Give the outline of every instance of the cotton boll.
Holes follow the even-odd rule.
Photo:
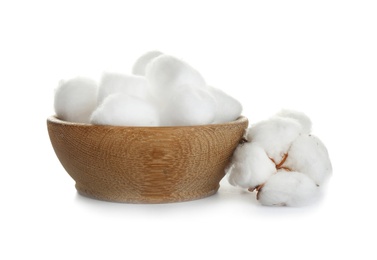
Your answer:
[[[258,193],[257,197],[260,203],[267,206],[302,206],[307,205],[311,203],[317,199],[319,194],[319,189],[316,185],[310,178],[303,174],[299,172],[294,172],[280,171],[272,176],[271,176]]]
[[[322,185],[330,176],[332,172],[332,167],[328,152],[324,144],[316,137],[312,135],[301,135],[292,143],[291,147],[288,152],[288,156],[286,160],[282,166],[287,167],[295,171],[299,171],[311,178],[317,185]]]
[[[82,123],[89,123],[91,114],[94,110],[96,106],[97,102],[97,91],[98,87],[95,81],[86,78],[76,77],[78,78],[71,79],[67,81],[62,81],[57,88],[55,92],[54,103],[54,107],[56,115],[59,118],[66,121]]]
[[[302,127],[298,121],[290,118],[275,117],[268,120],[260,122],[249,128],[247,132],[246,137],[249,141],[256,142],[264,149],[269,157],[277,164],[281,162],[288,150],[291,144],[299,135],[302,130]]]
[[[145,76],[146,72],[146,68],[149,62],[155,58],[163,54],[162,52],[158,51],[150,51],[139,57],[133,66],[132,71],[133,74],[138,75]]]
[[[122,94],[116,93],[118,94],[112,94],[106,97],[99,107],[94,111],[91,117],[91,123],[99,125],[129,126],[159,126],[159,117],[157,112],[154,106],[144,100],[130,95]]]
[[[266,182],[270,176],[272,176],[276,171],[275,165],[269,158],[265,152],[258,144],[254,143],[245,143],[238,146],[233,155],[232,160],[232,166],[230,169],[228,181],[234,186],[238,186],[243,188],[252,189]]]
[[[311,132],[312,124],[311,119],[305,114],[301,112],[292,110],[284,109],[275,115],[277,116],[295,119],[302,125],[302,132],[300,132],[304,134],[308,134]]]
[[[213,95],[216,100],[216,113],[214,123],[223,123],[233,121],[237,119],[241,114],[242,110],[242,106],[240,102],[227,94],[221,90],[213,87],[208,87],[209,92]]]
[[[147,98],[149,91],[149,86],[148,82],[145,77],[141,76],[120,74],[114,73],[103,73],[102,77],[98,92],[98,104],[100,104],[108,95],[117,93],[121,93],[134,96],[143,99]]]
[[[157,93],[162,97],[169,97],[177,86],[188,85],[199,88],[206,86],[204,79],[199,72],[186,63],[174,57],[167,55],[163,54],[152,60],[148,65],[146,69],[146,76],[154,92]]]
[[[179,126],[200,125],[209,124],[213,123],[215,116],[216,103],[215,99],[209,92],[204,89],[200,89],[186,85],[176,87],[178,88],[174,91],[170,99],[166,103],[161,113],[161,117],[162,125],[169,126]]]

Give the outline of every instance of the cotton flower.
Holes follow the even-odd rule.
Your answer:
[[[250,143],[246,142],[239,146],[234,153],[232,159],[232,163],[233,165],[229,173],[229,181],[232,185],[237,186],[248,189],[253,190],[258,186],[266,182],[276,171],[275,165],[267,155],[263,148],[256,143]]]
[[[282,110],[275,115],[275,116],[294,119],[298,121],[302,127],[301,133],[305,134],[309,134],[311,132],[312,124],[311,119],[305,114],[301,112],[292,110],[284,109],[282,109]]]
[[[95,108],[97,103],[97,83],[92,80],[80,77],[78,77],[65,81],[61,81],[59,85],[55,91],[54,102],[54,107],[57,117],[63,120],[72,122],[85,123],[89,123],[91,114]]]
[[[256,124],[252,127],[248,129],[246,136],[247,140],[258,143],[266,152],[269,157],[276,163],[279,164],[284,157],[288,150],[291,144],[299,135],[302,130],[302,125],[296,120],[291,118],[275,117],[271,118],[271,119],[260,122]]]
[[[299,172],[290,172],[282,170],[275,174],[270,177],[262,187],[258,193],[258,199],[261,204],[268,206],[304,206],[313,202],[318,196],[319,190],[315,183],[309,178],[306,175]]]
[[[330,176],[332,172],[332,166],[330,161],[328,152],[326,148],[322,142],[316,136],[312,135],[300,135],[292,144],[288,152],[288,156],[283,165],[283,166],[292,170],[301,172],[306,175],[310,178],[318,185],[323,185]]]
[[[249,128],[245,136],[247,142],[239,145],[234,154],[228,170],[230,184],[244,188],[257,191],[257,197],[261,204],[272,206],[300,206],[308,204],[314,201],[318,196],[318,192],[321,187],[329,178],[332,172],[332,167],[326,147],[319,139],[310,133],[311,125],[311,120],[305,114],[290,110],[284,110],[267,120],[260,122]]]
[[[137,97],[125,94],[116,93],[118,94],[112,94],[106,97],[105,99],[97,108],[93,113],[91,117],[91,123],[99,125],[128,126],[159,126],[159,117],[155,107],[154,107],[146,101]]]
[[[138,75],[145,76],[146,72],[146,68],[150,61],[151,61],[155,58],[163,54],[162,52],[158,51],[150,51],[139,57],[133,66],[132,71],[133,74]]]

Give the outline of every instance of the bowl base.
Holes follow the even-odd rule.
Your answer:
[[[183,192],[169,196],[160,197],[162,196],[155,197],[149,196],[131,196],[125,193],[121,194],[103,194],[97,191],[89,189],[82,185],[78,183],[76,183],[75,187],[78,193],[83,196],[93,199],[104,201],[113,202],[123,203],[144,204],[150,204],[169,203],[189,201],[205,198],[214,195],[218,190],[220,186],[219,185],[213,189],[204,191],[187,192]]]

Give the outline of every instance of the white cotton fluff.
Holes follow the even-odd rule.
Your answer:
[[[307,205],[315,201],[319,194],[319,189],[313,181],[313,180],[308,177],[300,172],[296,172],[278,171],[278,173],[270,177],[258,193],[258,198],[259,202],[263,205],[270,206],[302,206]]]
[[[246,135],[246,139],[249,141],[258,143],[266,152],[269,157],[274,160],[275,164],[279,164],[284,156],[288,151],[291,144],[299,135],[302,129],[301,125],[296,119],[278,117],[274,117],[268,120],[260,122],[249,128]]]
[[[80,77],[78,77],[65,81],[61,81],[59,85],[55,91],[54,102],[54,107],[56,115],[59,118],[66,121],[82,123],[89,123],[91,114],[94,110],[97,104],[97,91],[98,87],[96,82],[92,80]]]
[[[305,114],[290,110],[284,110],[268,120],[263,121],[248,129],[246,135],[248,143],[238,146],[234,153],[229,171],[229,182],[233,185],[251,189],[259,186],[257,197],[261,204],[271,206],[302,206],[308,204],[319,198],[320,187],[330,176],[332,172],[332,167],[327,150],[323,143],[316,137],[309,134],[311,130],[311,121]]]
[[[118,93],[119,94],[112,94],[106,97],[99,107],[94,111],[91,117],[91,123],[98,125],[128,126],[159,126],[159,117],[157,112],[154,106],[144,100],[137,97],[132,96]]]
[[[204,125],[213,123],[215,117],[216,101],[214,97],[205,89],[201,89],[187,85],[181,85],[183,86],[178,86],[161,110],[160,115],[162,126],[181,126]]]
[[[206,84],[204,79],[200,73],[196,70],[186,63],[174,57],[168,55],[162,54],[156,58],[151,61],[148,65],[146,69],[146,76],[148,80],[151,85],[152,90],[158,97],[162,99],[170,97],[175,88],[179,86],[185,85],[189,85],[193,87],[201,88],[201,87],[205,88]]]
[[[301,172],[309,177],[318,185],[322,185],[331,175],[332,171],[332,167],[328,152],[325,146],[316,136],[310,135],[301,135],[292,143],[291,147],[288,152],[288,156],[283,166],[290,168],[292,170]]]
[[[138,75],[145,76],[146,72],[146,68],[149,62],[155,58],[163,54],[162,52],[158,51],[150,51],[139,57],[134,64],[132,69],[132,73],[136,75]]]
[[[115,73],[104,73],[102,76],[101,82],[99,86],[98,93],[98,105],[109,95],[117,93],[121,93],[134,96],[143,99],[147,98],[149,91],[149,86],[148,82],[145,77],[141,76],[121,74]]]
[[[311,132],[312,124],[311,119],[305,114],[301,112],[293,110],[284,109],[275,115],[278,116],[287,118],[291,118],[296,120],[301,124],[302,128],[301,134],[308,134]]]
[[[224,123],[236,120],[241,114],[242,110],[242,106],[240,102],[227,94],[221,90],[213,87],[208,87],[209,92],[213,95],[216,100],[216,112],[215,116],[214,123],[218,124],[220,123]]]
[[[248,189],[253,189],[259,185],[263,184],[267,181],[269,177],[276,173],[276,169],[275,165],[269,158],[266,153],[258,144],[254,143],[250,143],[246,142],[239,146],[235,151],[232,158],[231,167],[229,171],[229,175],[228,180],[231,185],[240,187]]]

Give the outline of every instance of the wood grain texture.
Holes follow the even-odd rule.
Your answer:
[[[220,181],[225,175],[224,169],[248,126],[248,121],[244,116],[235,121],[223,124],[198,126],[172,127],[133,127],[103,126],[65,122],[53,116],[47,119],[48,130],[51,142],[56,154],[64,168],[76,182],[76,188],[80,194],[102,200],[136,203],[159,203],[185,201],[201,198],[214,194],[218,190]]]

